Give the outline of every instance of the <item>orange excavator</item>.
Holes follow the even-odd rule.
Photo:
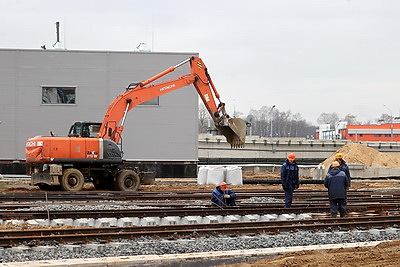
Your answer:
[[[120,143],[126,117],[129,110],[144,102],[186,86],[193,84],[211,116],[217,129],[224,135],[233,148],[243,147],[245,142],[246,128],[246,122],[239,118],[230,118],[225,109],[225,104],[220,101],[220,97],[208,73],[206,66],[199,57],[191,57],[145,81],[130,84],[125,92],[118,96],[109,106],[102,123],[94,122],[76,122],[71,126],[68,137],[40,136],[28,139],[26,143],[26,150],[27,174],[31,176],[31,185],[37,185],[42,189],[49,190],[59,188],[66,191],[77,191],[81,190],[85,181],[91,179],[97,189],[112,189],[124,191],[136,191],[149,173],[139,171],[137,168],[129,168],[124,166],[123,154]],[[169,81],[151,84],[156,80],[162,77],[190,61],[191,73]]]

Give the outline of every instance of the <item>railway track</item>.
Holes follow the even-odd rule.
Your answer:
[[[199,191],[161,192],[141,192],[99,191],[62,192],[64,191],[50,192],[44,192],[40,191],[30,192],[0,192],[0,203],[4,203],[11,202],[15,203],[28,202],[41,202],[45,201],[49,202],[84,201],[88,202],[93,201],[164,201],[187,200],[209,200],[211,191]],[[381,201],[388,199],[400,201],[400,193],[396,190],[383,192],[369,191],[356,191],[350,190],[348,193],[348,201],[359,202],[367,200],[374,201]],[[268,197],[280,199],[284,199],[284,193],[280,190],[234,190],[240,199],[245,199],[255,197]],[[298,190],[294,195],[295,200],[322,201],[327,201],[327,191],[315,190]]]
[[[52,242],[81,244],[93,241],[100,242],[108,242],[112,240],[129,239],[134,239],[145,236],[156,237],[160,237],[168,239],[176,239],[186,237],[196,237],[200,235],[215,235],[222,234],[232,236],[247,234],[275,234],[283,232],[294,232],[302,230],[315,231],[327,230],[332,231],[336,229],[342,230],[349,229],[369,229],[375,227],[379,227],[400,226],[400,215],[395,216],[366,216],[350,218],[337,218],[339,219],[325,218],[306,220],[276,221],[250,222],[224,223],[223,225],[218,223],[185,225],[146,226],[124,227],[56,229],[12,230],[6,230],[0,231],[0,246],[5,247],[15,246],[20,244],[29,245],[45,245]]]
[[[194,216],[216,216],[241,215],[239,216],[258,214],[256,215],[275,214],[294,214],[329,213],[329,205],[294,206],[288,209],[280,206],[267,204],[261,205],[254,205],[249,205],[233,207],[226,207],[222,209],[214,207],[199,207],[161,208],[141,209],[101,210],[37,210],[0,210],[0,219],[4,220],[21,219],[25,220],[38,219],[56,219],[67,218],[71,219],[90,218],[113,218],[136,217],[141,218],[145,217]],[[400,207],[400,203],[368,203],[370,204],[358,205],[352,204],[347,207],[348,213],[360,213],[358,214],[389,212],[399,212]]]

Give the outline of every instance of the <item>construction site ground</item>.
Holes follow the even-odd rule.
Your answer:
[[[321,250],[301,251],[288,253],[283,255],[253,262],[241,263],[226,266],[243,266],[247,267],[266,266],[317,266],[321,267],[326,266],[400,266],[400,240],[384,242],[372,247],[340,248],[342,249]],[[366,146],[350,143],[335,151],[342,153],[347,163],[358,164],[363,164],[367,167],[381,167],[400,168],[400,154],[384,154]],[[165,179],[159,178],[154,185],[142,185],[139,190],[148,191],[161,191],[165,192],[182,191],[211,190],[215,189],[215,185],[198,185],[196,178],[180,179]],[[352,180],[352,184],[350,190],[393,189],[400,189],[400,180],[393,179],[365,180]],[[4,181],[4,179],[0,181],[0,191],[39,191],[38,187],[30,186],[28,182]],[[282,190],[281,185],[277,184],[270,185],[253,183],[254,184],[234,185],[230,186],[231,190],[240,189],[249,189]],[[269,173],[243,173],[243,179],[259,180],[280,180],[279,173]],[[301,184],[299,190],[326,190],[323,184]],[[327,169],[334,159],[334,153],[328,158],[322,163]],[[94,190],[94,186],[89,183],[85,185],[84,190]],[[310,180],[312,177],[301,177],[301,180]]]
[[[400,240],[392,242],[385,242],[373,247],[364,247],[327,250],[302,251],[289,253],[255,262],[240,263],[226,266],[249,266],[253,267],[260,266],[357,266],[400,266]],[[156,179],[156,184],[152,185],[142,185],[140,190],[147,191],[181,191],[212,190],[216,185],[196,185],[196,179],[177,179]],[[374,182],[354,181],[350,190],[386,189],[389,188],[400,188],[400,184],[395,180],[389,181],[378,181]],[[30,186],[27,180],[19,182],[15,179],[7,181],[4,179],[0,181],[0,191],[14,192],[23,191],[41,191],[35,186]],[[239,189],[270,189],[281,190],[281,185],[250,184],[231,186],[232,190]],[[254,174],[248,173],[244,175],[244,179],[267,179],[274,180],[279,179],[279,175],[275,173],[262,173]],[[324,186],[320,184],[306,184],[301,186],[299,190],[325,190]],[[85,190],[91,191],[95,188],[90,184],[85,184]],[[302,179],[311,179],[308,177],[302,177]]]

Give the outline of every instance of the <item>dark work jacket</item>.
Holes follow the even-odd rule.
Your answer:
[[[329,198],[330,200],[337,199],[346,199],[346,191],[350,184],[349,179],[345,173],[345,172],[340,170],[340,167],[332,167],[330,171],[328,173],[324,181],[324,184],[327,189],[328,187],[328,192]]]
[[[288,159],[286,159],[281,168],[281,183],[284,190],[289,189],[295,189],[299,187],[299,169],[296,162],[294,161],[291,165]]]
[[[211,205],[217,207],[232,206],[236,206],[235,199],[236,199],[236,195],[232,190],[228,189],[225,192],[220,189],[220,186],[217,186],[216,189],[213,190],[211,197]],[[224,198],[224,194],[230,195],[230,198]]]
[[[344,172],[345,172],[345,173],[349,180],[349,188],[351,184],[351,178],[349,168],[346,162],[342,159],[340,162],[340,164],[339,169]],[[329,174],[329,171],[333,168],[331,164],[328,171]]]

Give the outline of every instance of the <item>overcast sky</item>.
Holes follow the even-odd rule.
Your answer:
[[[19,48],[38,49],[44,44],[50,48],[55,41],[55,22],[60,21],[61,41],[68,50],[92,50],[133,51],[139,43],[145,42],[153,52],[198,52],[206,65],[223,101],[227,103],[229,113],[233,113],[233,108],[247,115],[249,110],[274,105],[281,111],[291,110],[315,125],[319,114],[336,112],[341,118],[350,113],[357,116],[360,121],[374,120],[384,113],[400,116],[400,0],[378,0],[234,0],[171,0],[165,1],[137,0],[0,0],[0,48]]]

